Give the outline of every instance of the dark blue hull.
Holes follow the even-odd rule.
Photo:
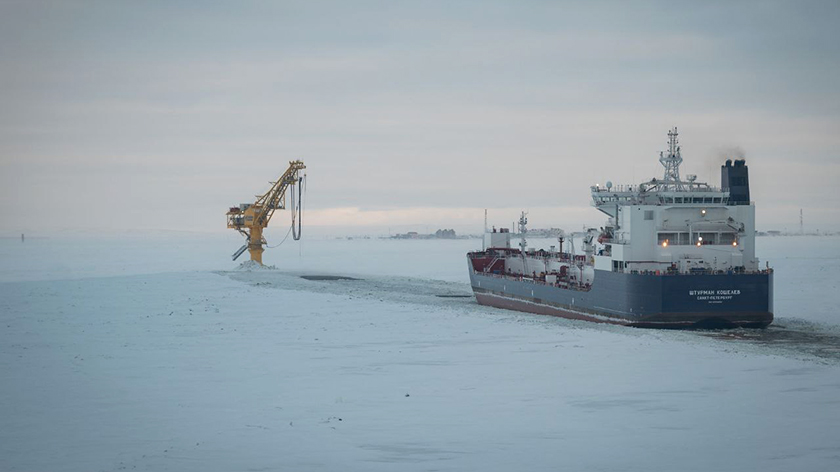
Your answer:
[[[477,272],[470,267],[471,283],[478,302],[490,306],[592,321],[647,327],[671,328],[720,327],[765,327],[773,321],[773,275],[770,271],[758,273],[737,274],[667,275],[632,274],[597,270],[592,286],[588,291],[569,289],[531,280]]]

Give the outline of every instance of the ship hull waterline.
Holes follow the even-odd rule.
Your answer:
[[[646,328],[678,329],[763,328],[772,323],[772,273],[711,276],[634,276],[600,271],[590,291],[578,291],[537,283],[533,281],[476,272],[470,274],[473,291],[477,302],[482,305],[523,312],[596,322]],[[597,278],[602,279],[600,290]]]

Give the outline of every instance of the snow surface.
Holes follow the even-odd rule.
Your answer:
[[[0,241],[0,419],[0,471],[229,470],[840,470],[840,346],[836,311],[840,273],[840,246],[838,238],[759,238],[759,255],[775,266],[777,327],[765,331],[689,332],[644,330],[587,323],[480,307],[469,297],[464,254],[479,241],[310,241],[266,251],[265,261],[282,269],[248,271],[226,258],[242,242],[223,237],[139,238]],[[359,280],[304,280],[300,275],[352,275]]]

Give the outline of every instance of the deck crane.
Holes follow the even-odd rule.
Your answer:
[[[246,249],[250,252],[250,259],[262,265],[262,255],[266,241],[263,237],[263,229],[266,228],[275,210],[286,208],[286,192],[291,186],[292,226],[291,231],[295,240],[300,240],[302,197],[301,189],[305,177],[299,174],[306,167],[301,160],[290,161],[288,168],[276,182],[271,182],[272,186],[264,195],[256,195],[257,199],[253,204],[245,203],[241,204],[237,207],[231,207],[227,213],[227,226],[238,231],[245,236],[247,243],[232,255],[232,259],[236,260]],[[298,186],[297,202],[295,203],[294,186]],[[295,229],[296,220],[298,227]]]

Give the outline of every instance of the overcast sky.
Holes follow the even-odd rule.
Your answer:
[[[678,125],[685,162],[682,171],[719,185],[719,167],[726,155],[746,155],[760,229],[798,228],[798,209],[804,208],[807,227],[840,230],[840,26],[840,2],[554,2],[500,1],[384,2],[0,1],[0,232],[55,232],[66,228],[223,230],[226,207],[252,200],[296,158],[308,164],[307,223],[318,225],[418,225],[481,229],[484,208],[490,208],[491,223],[508,225],[520,209],[530,210],[532,227],[568,227],[602,223],[600,214],[589,206],[589,186],[598,182],[637,182],[662,175],[657,153],[666,147],[666,130]],[[282,227],[289,215],[277,214]]]

